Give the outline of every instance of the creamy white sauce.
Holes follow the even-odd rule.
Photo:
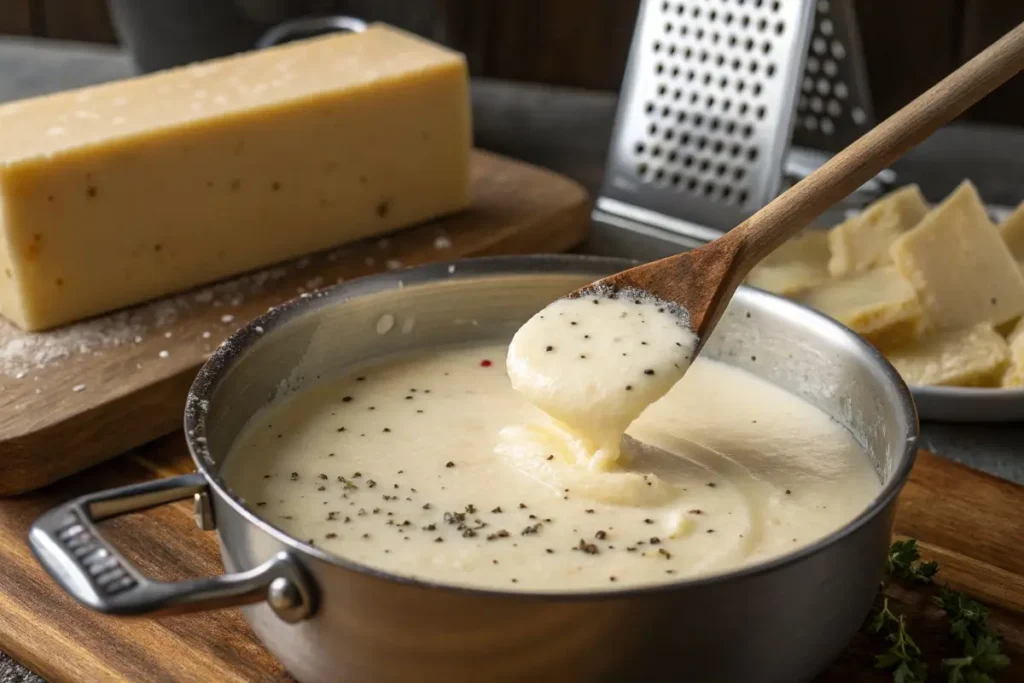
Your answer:
[[[649,405],[664,395],[683,375],[691,363],[697,339],[689,327],[688,316],[681,309],[643,296],[620,293],[614,298],[597,294],[556,301],[531,318],[514,336],[507,357],[507,369],[513,388],[558,422],[548,435],[558,432],[572,443],[576,462],[596,470],[608,470],[619,457],[619,447],[626,429]]]
[[[240,435],[226,461],[225,478],[259,515],[293,536],[355,562],[400,575],[456,585],[526,591],[583,591],[656,584],[727,570],[790,552],[839,528],[862,512],[881,484],[863,450],[845,429],[808,403],[744,371],[699,358],[681,380],[630,425],[620,456],[603,471],[580,466],[571,442],[556,424],[514,390],[503,366],[507,346],[491,345],[434,351],[376,367],[299,392],[260,411]]]

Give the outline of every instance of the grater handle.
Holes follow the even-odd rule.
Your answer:
[[[901,156],[1024,68],[1024,22],[934,86],[861,137],[727,234],[721,240],[732,242],[737,251],[733,276],[742,279],[752,267],[829,208],[857,189]]]

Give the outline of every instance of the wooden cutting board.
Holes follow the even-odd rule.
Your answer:
[[[225,683],[292,680],[256,640],[238,610],[147,620],[117,619],[86,610],[57,588],[34,560],[24,540],[30,523],[43,511],[71,497],[94,490],[192,471],[182,436],[172,435],[31,495],[0,501],[0,647],[54,683],[86,681],[179,681],[212,680]],[[896,532],[919,539],[925,556],[940,560],[940,579],[982,600],[991,610],[990,624],[1005,639],[1004,648],[1015,663],[998,681],[1024,680],[1024,611],[1024,488],[922,452],[900,499]],[[169,580],[221,573],[216,534],[200,532],[193,522],[190,504],[182,503],[104,523],[111,540],[146,573]],[[872,655],[884,649],[875,636],[859,633],[846,651],[819,680],[824,683],[890,682],[892,677],[872,669]],[[908,615],[914,637],[924,652],[951,655],[945,626],[921,593],[898,593],[897,606]],[[932,662],[933,680],[939,680],[937,660]]]
[[[390,269],[470,256],[565,251],[582,241],[590,219],[587,192],[572,180],[543,169],[489,153],[475,152],[472,161],[473,205],[461,213],[396,233],[388,238],[368,240],[50,332],[29,335],[0,319],[0,497],[34,489],[178,429],[187,390],[200,366],[223,339],[269,307],[337,282]]]

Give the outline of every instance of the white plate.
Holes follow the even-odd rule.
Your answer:
[[[912,386],[911,391],[921,420],[966,423],[987,423],[1024,421],[1024,389],[938,387]]]

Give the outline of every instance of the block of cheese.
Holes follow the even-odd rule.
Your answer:
[[[899,270],[917,289],[929,323],[939,329],[969,328],[982,321],[998,325],[1019,316],[1024,310],[1024,276],[996,228],[991,222],[974,186],[966,181],[941,204],[928,213],[915,227],[898,238],[891,246],[892,257]]]
[[[1007,338],[1010,354],[1010,362],[1003,376],[1001,384],[1005,387],[1024,388],[1024,319],[1020,319]]]
[[[841,277],[866,271],[873,267],[890,263],[889,247],[895,239],[918,223],[926,214],[929,208],[917,185],[909,185],[893,192],[872,204],[864,211],[830,230],[828,234],[831,256],[828,266],[830,276]]]
[[[891,265],[847,278],[828,281],[798,296],[797,300],[833,318],[862,335],[876,345],[886,346],[901,342],[914,337],[922,317],[922,311],[914,287]]]
[[[375,25],[358,34],[335,34],[108,84],[5,104],[0,114],[0,312],[28,331],[51,327],[352,240],[379,234],[464,208],[469,202],[470,113],[466,62],[462,55],[386,25]]]
[[[997,384],[1009,360],[1009,350],[1007,344],[989,323],[981,323],[970,328],[947,330],[927,337],[913,344],[888,351],[886,356],[909,385],[990,386]]]
[[[746,284],[784,296],[789,296],[815,286],[828,279],[827,267],[829,256],[828,242],[826,232],[819,230],[807,230],[788,241],[769,255],[748,274]]]
[[[1024,261],[1024,201],[1015,210],[1000,223],[999,228],[1004,241],[1017,261]]]

